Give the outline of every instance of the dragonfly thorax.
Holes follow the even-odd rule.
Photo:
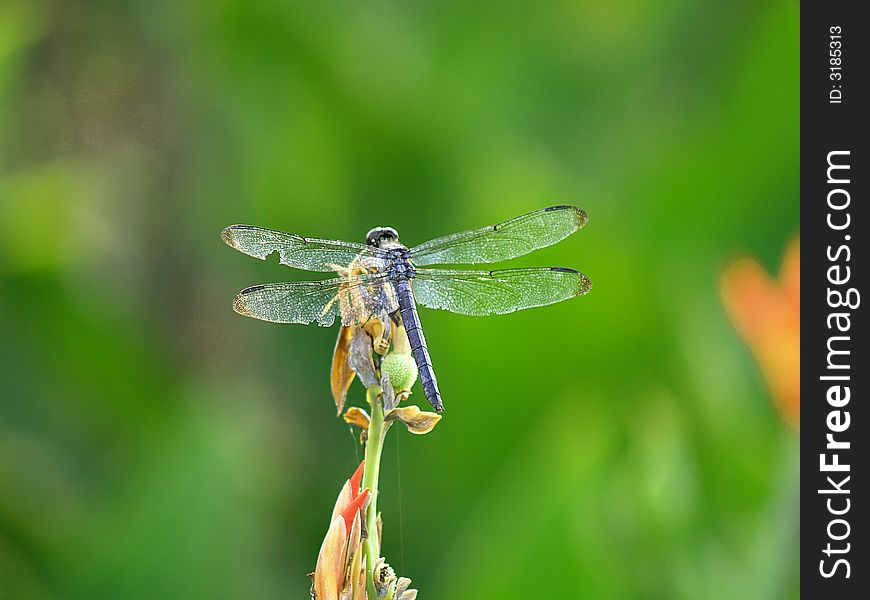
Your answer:
[[[387,248],[398,245],[398,233],[393,227],[376,227],[369,231],[366,237],[366,243],[371,246],[382,248]]]
[[[403,279],[407,279],[415,277],[416,271],[409,259],[410,253],[408,249],[402,246],[389,249],[389,264],[387,271],[393,280]]]

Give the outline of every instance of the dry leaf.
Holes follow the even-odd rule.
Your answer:
[[[417,405],[411,405],[411,406],[395,408],[384,416],[386,421],[399,420],[403,422],[411,433],[421,435],[430,432],[442,417],[437,413],[421,411]]]
[[[341,414],[349,388],[355,376],[355,372],[351,368],[348,359],[350,344],[354,331],[355,327],[341,326],[335,348],[332,362],[330,383],[332,393],[337,409],[337,414]]]
[[[351,425],[355,425],[361,427],[363,430],[367,430],[369,426],[370,418],[366,411],[364,409],[357,407],[350,407],[343,416],[345,422]]]
[[[382,373],[380,385],[382,390],[382,399],[384,412],[388,413],[394,409],[397,405],[395,393],[388,376],[386,373]]]
[[[361,382],[367,387],[378,384],[378,379],[372,358],[372,340],[362,329],[355,328],[349,347],[348,364],[356,373],[360,378]]]
[[[380,355],[384,355],[388,352],[391,336],[391,324],[389,320],[383,321],[376,318],[372,318],[367,321],[363,328],[369,334],[372,339],[373,350]]]

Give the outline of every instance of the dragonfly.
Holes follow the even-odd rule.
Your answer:
[[[398,232],[392,227],[375,227],[368,232],[364,243],[313,238],[242,224],[233,225],[223,229],[222,238],[233,249],[262,260],[277,252],[281,264],[306,271],[337,273],[336,277],[315,281],[300,281],[254,285],[237,293],[232,308],[241,315],[275,323],[332,325],[337,318],[346,326],[366,324],[372,318],[400,320],[406,331],[425,396],[436,412],[443,411],[443,402],[416,305],[472,316],[498,315],[559,302],[588,293],[592,282],[580,271],[563,267],[542,267],[487,270],[460,268],[422,268],[432,265],[480,265],[509,260],[559,242],[585,225],[589,219],[585,211],[574,206],[562,205],[541,209],[494,225],[443,236],[409,248],[400,242]]]

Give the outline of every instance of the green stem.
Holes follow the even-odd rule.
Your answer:
[[[364,549],[366,553],[366,578],[369,598],[373,600],[377,597],[373,579],[373,568],[379,556],[380,542],[377,529],[377,508],[379,471],[384,439],[391,423],[385,423],[383,408],[379,400],[381,390],[379,386],[373,385],[367,389],[367,398],[371,408],[370,420],[365,452],[365,466],[362,487],[370,489],[370,501],[366,513],[366,526],[368,537],[364,543]]]

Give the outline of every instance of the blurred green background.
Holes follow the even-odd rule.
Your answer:
[[[309,235],[361,241],[370,226],[393,225],[409,245],[453,231],[490,224],[548,205],[570,203],[587,209],[591,222],[579,233],[514,265],[563,265],[582,269],[595,284],[585,298],[501,317],[471,318],[423,309],[421,313],[448,412],[432,434],[418,438],[396,428],[388,437],[382,471],[384,554],[400,574],[412,577],[423,598],[784,598],[798,596],[798,442],[773,409],[756,364],[724,315],[717,287],[723,265],[745,251],[775,271],[788,238],[798,231],[799,3],[790,1],[440,2],[300,2],[274,0],[193,2],[0,0],[0,598],[304,598],[337,491],[361,456],[353,433],[336,417],[329,391],[329,366],[337,329],[267,324],[239,317],[230,310],[232,296],[246,285],[306,276],[232,251],[218,237],[223,226],[241,221]],[[363,388],[353,386],[349,402],[364,403]]]

